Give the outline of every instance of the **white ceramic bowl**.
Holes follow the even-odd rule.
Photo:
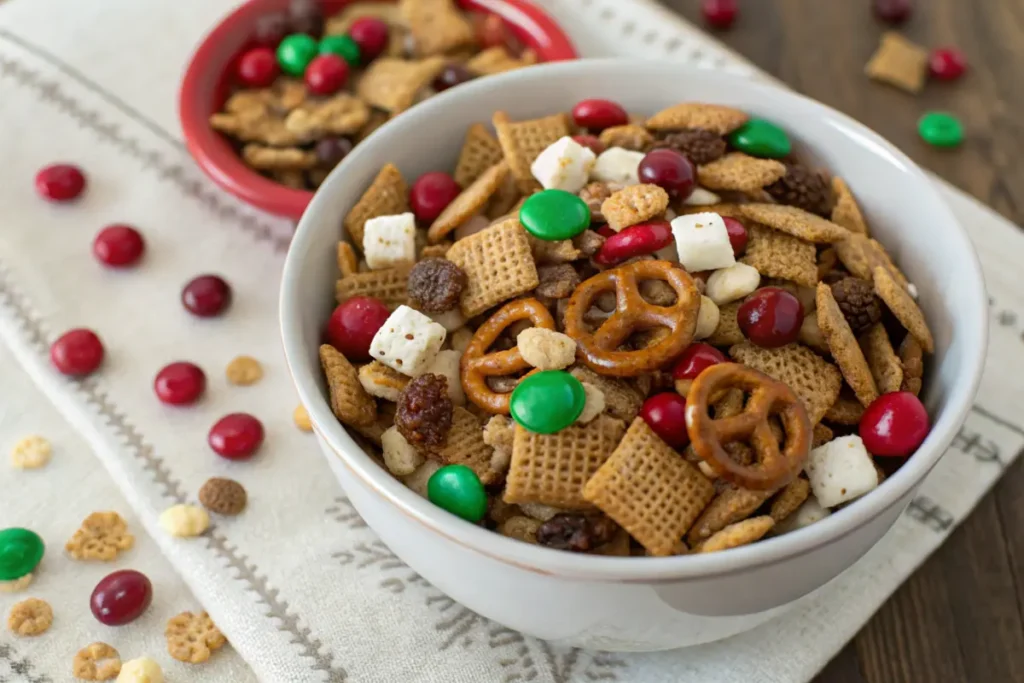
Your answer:
[[[591,60],[540,66],[469,83],[430,100],[381,128],[343,161],[321,187],[298,225],[285,266],[281,300],[281,325],[287,360],[324,452],[356,509],[389,547],[421,576],[470,609],[516,630],[561,643],[606,650],[660,650],[716,640],[758,626],[847,569],[886,533],[911,499],[918,485],[944,452],[969,409],[979,381],[986,345],[986,302],[980,268],[970,242],[928,178],[907,157],[867,128],[824,106],[787,91],[720,73],[689,69],[670,62]],[[416,495],[368,457],[331,414],[317,356],[323,325],[334,305],[335,249],[344,216],[385,162],[394,162],[410,180],[427,171],[453,169],[466,128],[503,108],[515,120],[569,110],[578,100],[601,96],[620,102],[631,112],[650,113],[681,101],[704,101],[731,105],[778,123],[790,133],[799,152],[846,179],[864,208],[874,232],[916,286],[936,340],[936,354],[927,360],[924,400],[933,421],[933,430],[915,455],[877,489],[823,521],[786,535],[720,553],[662,558],[597,557],[552,550],[518,542],[460,520]]]

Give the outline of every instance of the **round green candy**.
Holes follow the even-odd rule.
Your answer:
[[[309,35],[296,33],[285,37],[278,46],[276,54],[278,62],[284,72],[292,76],[301,77],[309,63],[315,58],[318,52],[317,41]]]
[[[922,139],[930,145],[938,147],[955,147],[963,142],[964,134],[963,124],[954,116],[943,112],[929,112],[922,116],[918,124],[918,130]]]
[[[791,152],[792,146],[787,134],[781,128],[770,122],[762,119],[750,119],[743,125],[728,135],[728,142],[734,148],[751,156],[766,158],[780,158],[788,156]]]
[[[18,579],[32,572],[42,559],[45,548],[43,541],[37,534],[27,529],[14,527],[0,530],[0,581],[10,581]]]
[[[589,208],[583,200],[574,194],[559,189],[547,189],[532,195],[523,203],[519,213],[520,222],[527,231],[537,238],[548,241],[555,241],[569,239],[581,233],[590,225],[591,217]]]
[[[427,485],[428,500],[436,505],[468,521],[475,523],[483,518],[487,509],[487,496],[482,483],[474,471],[465,465],[456,464],[440,467],[429,479]]]
[[[319,50],[320,54],[335,54],[341,57],[352,66],[359,66],[361,58],[360,49],[357,43],[350,37],[346,35],[332,35],[322,38],[319,44]]]
[[[585,391],[580,381],[567,372],[558,370],[533,373],[521,380],[512,393],[510,400],[510,411],[513,418],[519,425],[534,433],[549,434],[557,432],[571,425],[582,413],[586,400]]]

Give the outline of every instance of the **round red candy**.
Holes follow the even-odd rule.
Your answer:
[[[716,348],[708,344],[700,342],[695,342],[688,345],[673,367],[672,373],[674,379],[694,379],[708,367],[721,363],[727,362],[726,357]]]
[[[50,347],[50,355],[52,363],[62,374],[70,376],[82,376],[90,374],[100,366],[104,357],[104,347],[98,336],[90,330],[82,328],[70,330],[59,337]]]
[[[97,584],[90,597],[90,608],[95,618],[102,623],[109,626],[124,625],[137,619],[150,605],[152,598],[152,583],[143,573],[133,570],[119,570],[108,575]]]
[[[214,424],[208,435],[208,442],[211,448],[219,455],[230,460],[247,460],[252,456],[262,443],[264,438],[263,426],[257,418],[245,413],[233,413],[223,417]]]
[[[746,248],[748,240],[748,233],[742,222],[730,217],[723,217],[723,221],[735,256],[738,257],[742,255]]]
[[[702,0],[701,7],[702,14],[707,24],[715,28],[724,29],[731,27],[738,15],[738,5],[736,0]]]
[[[205,375],[201,368],[191,362],[175,362],[169,364],[160,370],[154,380],[154,390],[160,400],[164,403],[172,405],[188,405],[193,403],[201,396],[205,389],[206,381]]]
[[[509,37],[504,22],[500,16],[493,14],[488,14],[484,15],[478,15],[476,22],[476,27],[477,41],[483,49],[500,46],[504,47],[509,41]]]
[[[195,315],[201,317],[210,317],[218,315],[226,309],[231,302],[231,289],[227,282],[218,276],[214,275],[203,275],[193,279],[183,288],[181,299],[185,308]]]
[[[385,305],[376,298],[364,296],[357,296],[346,300],[335,308],[328,322],[326,330],[326,341],[337,349],[349,360],[355,362],[370,360],[370,345],[374,336],[391,314]]]
[[[83,192],[86,184],[86,179],[83,173],[78,167],[68,164],[54,164],[41,169],[35,177],[35,186],[38,193],[45,199],[55,202],[62,202],[74,200]]]
[[[599,155],[605,151],[606,147],[596,136],[584,134],[572,136],[573,140],[582,146],[589,148],[595,155]]]
[[[601,224],[593,230],[603,237],[607,238],[611,238],[617,234],[615,230],[606,224]]]
[[[911,392],[892,392],[882,395],[876,399],[865,409],[859,424],[859,434],[868,452],[876,456],[906,457],[912,454],[925,439],[930,429],[929,417],[921,401]]]
[[[110,267],[124,267],[134,265],[141,257],[144,250],[144,241],[141,234],[134,228],[128,225],[116,224],[104,228],[96,236],[93,243],[93,252],[97,259]]]
[[[640,415],[651,428],[661,439],[674,448],[683,448],[689,441],[685,418],[686,400],[675,392],[666,392],[654,395],[645,400],[641,408]]]
[[[338,91],[346,84],[349,73],[348,63],[341,56],[331,53],[318,55],[309,64],[304,73],[304,78],[306,85],[310,92],[316,95],[330,95]]]
[[[461,189],[452,176],[447,173],[438,171],[425,173],[414,182],[410,190],[409,202],[413,212],[418,220],[424,223],[432,223],[455,198],[461,193]]]
[[[775,348],[794,342],[798,339],[804,315],[803,305],[794,295],[783,289],[775,287],[765,287],[758,290],[738,308],[737,319],[741,331],[752,343],[765,348]]]
[[[667,221],[653,221],[628,227],[608,237],[593,258],[597,264],[607,266],[614,265],[633,257],[651,254],[673,242],[673,237],[670,225]]]
[[[873,0],[873,7],[875,15],[881,20],[891,24],[899,24],[904,22],[911,16],[913,9],[913,4],[912,0]]]
[[[607,128],[624,125],[629,121],[628,113],[618,104],[609,100],[601,99],[588,99],[581,101],[574,106],[571,113],[574,121],[580,127],[599,132]]]
[[[270,86],[276,79],[280,72],[278,62],[274,50],[268,47],[258,47],[245,52],[238,61],[237,72],[238,79],[243,86],[254,88],[261,88]]]
[[[371,61],[384,52],[389,42],[389,26],[380,19],[372,17],[363,17],[354,21],[349,29],[348,34],[359,47],[361,59],[365,63]]]
[[[693,164],[682,154],[674,149],[666,148],[660,148],[647,153],[641,161],[638,167],[638,174],[641,182],[660,186],[670,194],[681,200],[689,197],[695,186],[695,172]]]
[[[948,81],[957,79],[963,75],[967,66],[964,56],[958,49],[951,48],[939,48],[932,51],[929,58],[929,69],[931,76],[939,80]]]

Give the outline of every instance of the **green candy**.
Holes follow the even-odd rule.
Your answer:
[[[955,147],[962,143],[964,136],[963,124],[953,115],[942,112],[929,112],[922,116],[918,123],[918,131],[922,139],[930,145],[938,147]]]
[[[0,530],[0,581],[13,581],[31,573],[42,559],[45,548],[43,541],[37,534],[27,529],[14,527]]]
[[[319,50],[320,54],[335,54],[341,57],[352,66],[359,66],[361,58],[360,49],[357,43],[350,37],[346,35],[333,35],[322,38],[319,44]]]
[[[316,57],[318,50],[316,40],[305,34],[292,34],[285,37],[278,46],[276,54],[278,62],[284,72],[292,76],[301,77],[309,63]]]
[[[525,229],[534,236],[542,240],[553,241],[569,239],[581,233],[590,225],[591,217],[589,208],[585,202],[574,194],[559,189],[548,189],[531,195],[520,208],[519,219]]]
[[[728,142],[734,148],[751,156],[766,158],[780,158],[788,156],[791,152],[792,146],[787,134],[780,128],[771,122],[761,119],[750,119],[745,124],[728,135]]]
[[[582,413],[586,400],[586,393],[580,381],[565,371],[554,370],[534,373],[520,381],[510,396],[510,411],[513,418],[519,425],[534,433],[549,434],[557,432],[571,425]]]
[[[465,465],[457,464],[440,467],[429,479],[427,485],[428,499],[434,504],[472,523],[479,522],[485,515],[487,508],[487,496],[483,486],[475,472]]]

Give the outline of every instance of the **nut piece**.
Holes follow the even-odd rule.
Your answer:
[[[585,402],[583,410],[577,418],[576,422],[580,424],[585,424],[590,422],[603,413],[606,407],[606,401],[605,396],[602,390],[590,383],[582,382],[581,384],[585,392]]]
[[[121,672],[117,679],[117,683],[164,683],[164,679],[161,668],[154,660],[148,657],[140,657],[124,663],[121,667]]]
[[[415,447],[429,449],[438,448],[444,445],[451,427],[454,408],[447,389],[447,379],[440,375],[427,373],[410,381],[400,396],[395,417],[395,425],[403,437]]]
[[[202,534],[210,526],[210,519],[208,513],[200,507],[188,504],[179,504],[170,507],[163,511],[159,517],[160,526],[168,533],[176,537],[193,537]]]
[[[248,356],[238,356],[229,363],[226,369],[226,377],[231,384],[242,386],[248,386],[255,383],[261,379],[263,375],[262,366],[256,359]]]
[[[119,551],[131,549],[134,543],[134,536],[127,531],[127,524],[118,513],[111,511],[91,513],[83,522],[81,526],[66,544],[65,549],[72,558],[78,560],[93,560],[110,561],[115,559]]]
[[[16,635],[25,636],[36,636],[42,634],[51,626],[53,619],[53,612],[49,604],[42,600],[34,598],[30,598],[14,605],[9,613],[7,625],[9,630]]]
[[[426,313],[442,313],[453,309],[458,306],[459,300],[467,281],[466,273],[457,265],[443,258],[426,258],[415,264],[409,274],[407,283],[409,298],[414,307]]]
[[[381,441],[384,463],[390,473],[396,476],[404,476],[412,474],[424,461],[424,457],[409,443],[396,427],[392,426],[382,433]]]
[[[165,632],[169,654],[177,660],[195,664],[207,661],[212,652],[226,644],[226,639],[212,621],[207,613],[194,614],[190,612],[184,612],[168,620]]]
[[[530,365],[541,370],[558,370],[566,368],[574,362],[576,351],[576,342],[568,335],[552,330],[536,327],[524,329],[517,337],[517,345],[522,358]]]
[[[12,449],[10,454],[12,466],[17,469],[33,469],[45,466],[51,458],[52,450],[50,443],[43,437],[36,435],[30,435],[19,440]]]
[[[245,488],[233,479],[214,477],[207,480],[201,488],[198,495],[200,502],[208,509],[213,512],[224,515],[237,515],[245,509],[247,502],[247,494]]]
[[[871,282],[855,277],[846,277],[831,285],[832,293],[839,307],[855,335],[862,333],[881,320],[882,313],[879,299],[875,294]]]
[[[541,524],[536,533],[537,543],[551,548],[576,552],[587,552],[611,540],[618,527],[611,519],[602,515],[560,514]]]
[[[73,674],[76,678],[93,681],[105,681],[116,677],[121,670],[122,664],[117,650],[108,644],[101,642],[94,642],[78,651],[73,660]]]
[[[300,430],[307,432],[312,432],[312,424],[307,409],[301,404],[294,409],[292,417],[295,424]]]

